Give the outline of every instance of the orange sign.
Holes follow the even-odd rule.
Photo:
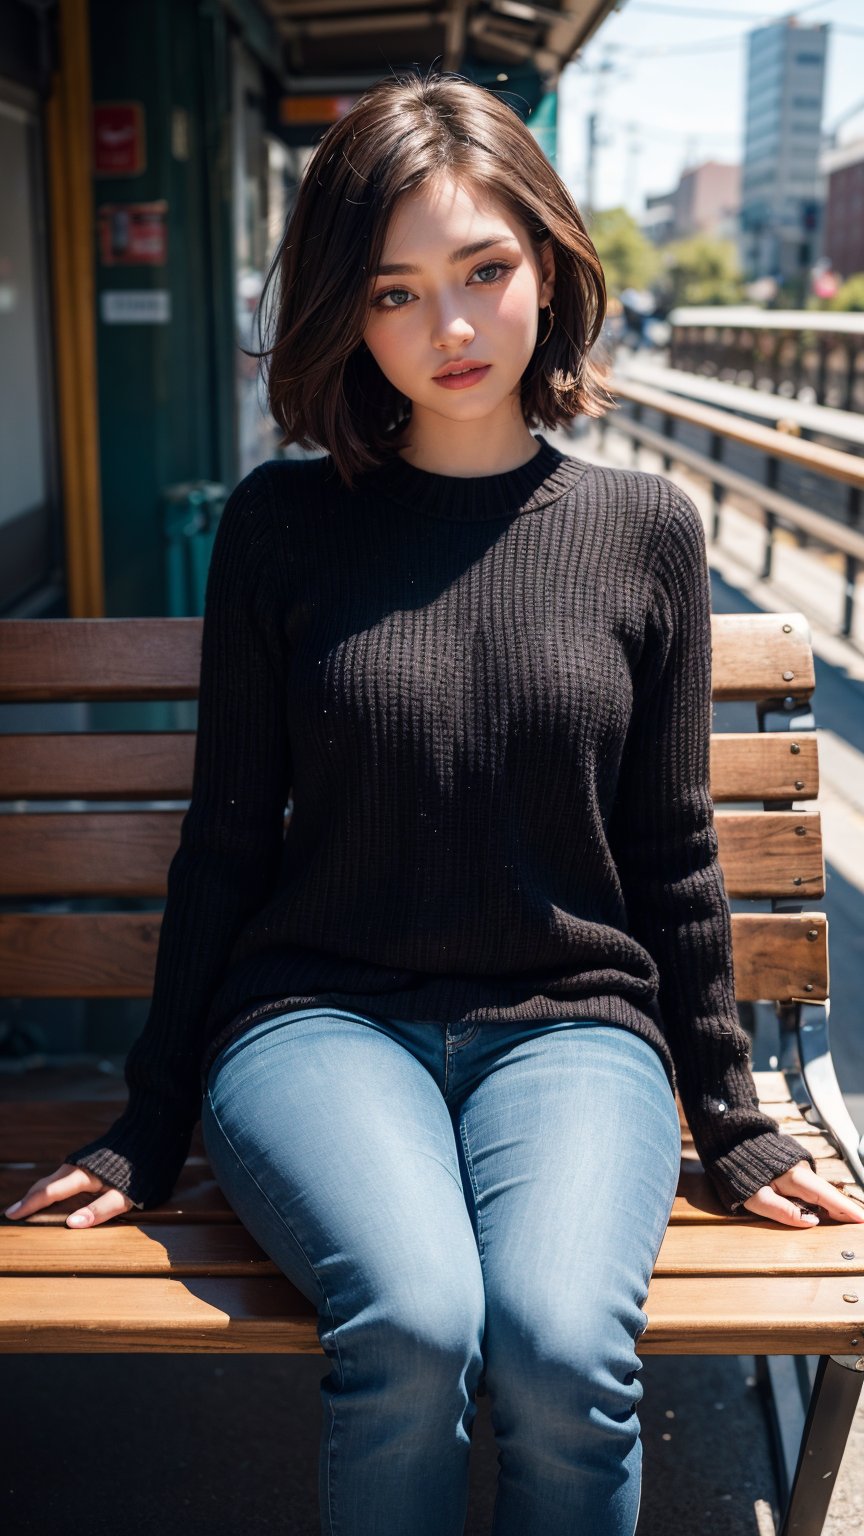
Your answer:
[[[301,125],[334,122],[347,113],[354,104],[356,97],[344,95],[326,96],[303,95],[293,96],[282,95],[279,101],[279,120],[285,125]]]

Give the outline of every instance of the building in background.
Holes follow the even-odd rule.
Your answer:
[[[646,195],[644,211],[639,218],[639,225],[644,235],[659,247],[674,239],[675,219],[674,191]]]
[[[739,165],[710,160],[683,171],[674,195],[674,238],[679,239],[702,235],[720,240],[737,238],[739,223],[741,174]]]
[[[820,214],[824,198],[820,156],[828,24],[800,25],[795,17],[789,16],[748,33],[743,160],[742,164],[740,257],[744,277],[751,280],[772,275],[779,283],[804,282],[819,252]]]
[[[821,168],[827,182],[822,249],[830,268],[843,279],[864,271],[864,137],[858,137],[846,144],[827,150],[822,157]]]
[[[740,168],[736,165],[711,160],[684,170],[674,190],[645,197],[645,210],[640,219],[641,231],[658,246],[676,240],[701,235],[720,240],[736,239],[738,231],[740,192]]]

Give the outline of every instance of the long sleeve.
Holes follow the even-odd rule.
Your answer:
[[[205,595],[197,730],[191,799],[182,822],[179,846],[170,864],[151,1003],[145,1027],[128,1052],[123,1072],[129,1092],[127,1108],[103,1136],[69,1153],[66,1160],[88,1168],[144,1209],[163,1203],[170,1196],[186,1157],[201,1105],[199,1069],[208,1006],[227,965],[232,945],[245,920],[266,902],[275,883],[282,853],[284,812],[291,784],[291,763],[287,736],[282,623],[271,577],[271,512],[266,478],[258,468],[239,483],[226,502],[214,542]]]
[[[760,1111],[749,1059],[749,1038],[740,1023],[735,999],[730,912],[721,868],[709,781],[711,714],[711,630],[710,583],[703,526],[697,507],[677,488],[654,554],[646,642],[634,686],[633,716],[624,746],[615,804],[610,821],[610,842],[624,893],[630,931],[655,960],[659,975],[658,1003],[675,1068],[678,1090],[700,1160],[725,1208],[730,1211],[803,1158],[816,1164],[794,1139],[778,1132],[774,1120]]]

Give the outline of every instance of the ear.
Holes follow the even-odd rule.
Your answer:
[[[555,263],[552,239],[545,241],[540,253],[541,272],[542,276],[539,298],[539,306],[544,309],[554,297],[555,279]]]

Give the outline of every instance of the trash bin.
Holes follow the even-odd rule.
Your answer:
[[[162,493],[165,570],[166,610],[169,617],[203,616],[207,573],[218,523],[228,494],[225,486],[219,483],[201,480],[168,486]]]

